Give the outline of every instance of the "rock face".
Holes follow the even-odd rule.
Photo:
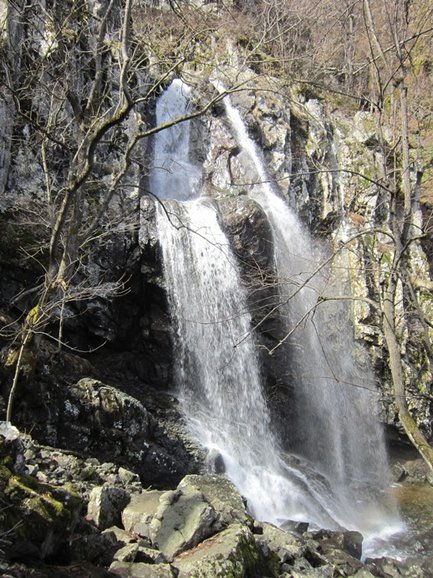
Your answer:
[[[0,513],[0,572],[6,576],[35,576],[39,578],[71,578],[75,576],[114,576],[136,578],[214,578],[218,577],[317,578],[340,576],[363,578],[390,576],[429,576],[429,561],[416,566],[386,558],[360,563],[362,536],[356,532],[306,531],[297,524],[297,532],[283,530],[272,525],[256,521],[246,514],[242,498],[228,480],[218,475],[188,475],[180,482],[175,490],[165,491],[144,490],[132,473],[111,464],[101,464],[95,459],[85,461],[71,455],[40,446],[10,426],[0,422],[0,486],[3,507]],[[114,519],[119,525],[100,529]],[[29,568],[23,561],[31,566],[37,558],[37,568]],[[12,521],[20,519],[20,524],[11,528]],[[76,473],[77,466],[84,473],[80,478]]]
[[[141,460],[146,441],[149,437],[150,418],[145,408],[134,398],[96,380],[84,378],[70,389],[70,398],[65,401],[64,413],[65,417],[65,428],[62,434],[64,444],[69,438],[76,439],[76,450],[86,450],[92,453],[99,453],[103,459],[125,456],[126,460],[131,459]]]

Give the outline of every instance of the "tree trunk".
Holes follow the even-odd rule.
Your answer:
[[[389,363],[392,379],[394,397],[400,421],[408,437],[433,473],[433,448],[431,447],[408,410],[405,393],[405,385],[402,364],[401,352],[396,333],[395,320],[395,311],[394,300],[396,289],[396,284],[395,279],[391,278],[384,294],[383,311],[383,322],[384,334],[389,355]]]

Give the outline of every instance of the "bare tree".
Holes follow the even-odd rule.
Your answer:
[[[40,283],[17,297],[25,312],[6,359],[6,365],[14,369],[6,419],[11,420],[14,399],[18,384],[38,356],[30,353],[37,350],[41,336],[49,333],[49,324],[57,324],[56,342],[62,343],[62,316],[66,304],[91,298],[116,296],[126,290],[125,280],[93,283],[86,275],[86,267],[94,246],[112,232],[114,226],[125,225],[136,204],[130,193],[138,194],[140,180],[145,170],[144,148],[139,143],[172,125],[206,113],[225,94],[217,94],[197,110],[159,126],[147,126],[144,112],[161,88],[182,66],[189,53],[177,45],[156,61],[152,49],[138,32],[140,19],[147,16],[133,6],[133,0],[105,0],[98,4],[81,0],[62,2],[42,0],[30,4],[18,1],[9,3],[6,24],[18,32],[7,37],[4,49],[6,56],[2,72],[8,102],[14,103],[16,150],[25,134],[26,144],[36,162],[41,186],[34,200],[14,207],[17,223],[38,225],[41,236],[27,257],[40,266]],[[183,40],[183,48],[196,40],[196,30],[189,30]],[[13,326],[8,326],[3,332],[8,335]],[[135,33],[132,28],[133,16],[135,21]]]

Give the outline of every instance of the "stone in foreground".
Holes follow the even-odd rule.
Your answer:
[[[178,571],[178,578],[243,578],[250,575],[259,575],[260,557],[256,549],[253,535],[247,527],[239,524],[233,524],[225,530],[203,542],[194,548],[181,554],[173,560],[173,565]]]

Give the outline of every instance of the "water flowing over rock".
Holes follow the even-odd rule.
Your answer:
[[[199,190],[201,178],[201,171],[190,159],[190,141],[191,123],[183,123],[174,125],[160,133],[158,137],[154,139],[153,150],[153,165],[149,177],[149,190],[162,198],[175,198],[185,200],[195,197]],[[158,126],[163,125],[187,114],[191,111],[190,90],[188,86],[178,79],[174,79],[170,86],[157,101],[156,112],[156,121]]]
[[[280,525],[285,519],[308,520],[322,527],[335,528],[344,527],[373,534],[381,529],[384,516],[390,526],[398,522],[392,507],[388,518],[380,495],[389,485],[385,448],[377,419],[374,382],[367,366],[351,360],[352,355],[364,358],[349,338],[350,326],[344,306],[323,307],[330,281],[326,251],[313,243],[294,214],[273,190],[262,158],[237,110],[225,99],[226,112],[241,154],[237,162],[243,163],[251,181],[249,195],[260,205],[268,220],[272,231],[279,301],[276,307],[285,334],[277,345],[285,348],[288,372],[294,392],[290,414],[295,417],[283,432],[277,432],[271,420],[265,396],[246,291],[243,287],[236,259],[221,228],[219,212],[215,202],[204,199],[180,203],[184,190],[195,191],[195,183],[184,174],[181,188],[163,180],[154,181],[154,193],[162,198],[173,197],[177,201],[165,201],[156,211],[158,235],[162,251],[164,275],[174,327],[175,379],[183,410],[194,438],[212,453],[220,454],[226,474],[246,497],[250,508],[257,517]],[[160,100],[182,110],[184,96],[174,82]],[[231,224],[226,201],[224,222]],[[285,456],[283,448],[302,457]],[[156,137],[155,152],[161,146]],[[337,295],[335,285],[330,294]]]
[[[240,145],[247,152],[262,184],[254,187],[252,193],[267,215],[274,233],[274,247],[280,294],[279,310],[284,320],[286,335],[277,346],[287,346],[288,366],[294,386],[296,408],[295,421],[290,428],[289,449],[307,459],[314,469],[324,475],[336,500],[330,507],[332,517],[343,526],[364,531],[368,533],[378,531],[387,512],[380,506],[381,494],[390,485],[385,446],[377,415],[378,399],[373,377],[363,351],[359,351],[351,336],[350,324],[337,278],[330,278],[328,264],[330,257],[321,246],[313,242],[295,215],[268,183],[269,179],[259,153],[249,136],[239,113],[226,98],[226,112]],[[392,507],[388,522],[398,524],[396,515]],[[356,492],[359,503],[354,505],[353,496]],[[373,493],[372,497],[363,494],[367,489]],[[378,508],[377,517],[372,513],[372,508]]]
[[[260,487],[271,483],[272,472],[278,471],[278,444],[270,429],[269,416],[261,388],[259,365],[253,339],[245,339],[250,330],[250,317],[235,258],[228,246],[228,242],[218,223],[217,211],[208,201],[197,201],[181,204],[173,201],[165,204],[168,216],[160,209],[158,213],[158,225],[163,254],[165,275],[175,330],[176,365],[176,379],[182,406],[195,438],[205,447],[221,453],[227,474],[261,514],[274,509],[271,484],[266,499]]]

